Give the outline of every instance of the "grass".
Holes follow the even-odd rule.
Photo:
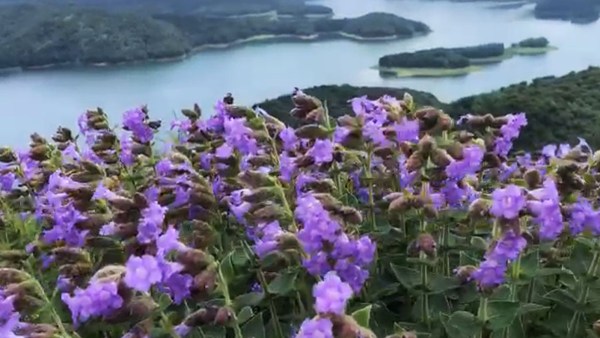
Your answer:
[[[469,59],[471,66],[460,68],[406,68],[374,67],[374,69],[379,69],[381,76],[406,77],[453,77],[464,76],[470,73],[481,70],[483,65],[499,63],[515,56],[524,56],[541,55],[559,48],[552,46],[543,47],[539,48],[512,46],[505,49],[505,53],[499,56],[486,58],[473,58]]]

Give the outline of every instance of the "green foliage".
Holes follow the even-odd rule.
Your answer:
[[[515,149],[538,150],[548,143],[577,142],[577,137],[583,137],[593,147],[600,147],[600,135],[596,130],[600,122],[600,95],[598,95],[598,84],[600,80],[600,68],[592,67],[583,71],[570,73],[561,77],[546,77],[505,87],[492,92],[465,97],[448,104],[439,102],[436,97],[429,93],[407,89],[372,87],[355,87],[347,85],[337,86],[320,86],[306,89],[307,93],[321,98],[326,101],[331,116],[336,117],[349,113],[351,108],[348,102],[353,97],[365,95],[372,99],[388,93],[393,96],[399,96],[406,92],[411,93],[417,105],[429,105],[442,108],[456,119],[465,114],[490,114],[497,116],[509,113],[526,112],[529,122],[515,143]],[[294,124],[294,119],[287,113],[294,107],[287,94],[278,98],[265,101],[260,104],[261,107],[286,123]]]
[[[529,122],[515,144],[518,149],[536,150],[549,143],[570,142],[576,142],[578,136],[586,139],[592,147],[600,147],[600,135],[597,131],[597,127],[600,123],[600,97],[598,93],[598,85],[600,78],[600,68],[592,68],[579,72],[573,72],[561,77],[548,77],[535,79],[529,83],[524,82],[499,89],[489,93],[476,95],[460,99],[452,103],[449,112],[454,116],[470,113],[501,115],[507,113],[526,112]]]

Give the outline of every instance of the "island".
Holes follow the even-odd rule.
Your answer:
[[[511,113],[526,112],[529,123],[515,144],[517,149],[538,150],[550,143],[577,142],[577,137],[582,137],[596,150],[600,145],[600,133],[596,132],[600,121],[600,67],[591,67],[586,70],[570,73],[559,77],[549,76],[504,87],[494,91],[462,98],[450,103],[441,102],[431,93],[401,88],[365,87],[356,87],[348,85],[327,85],[304,89],[305,93],[315,96],[326,102],[330,116],[337,117],[352,113],[348,100],[358,96],[366,95],[373,100],[387,94],[400,99],[405,92],[410,92],[418,106],[434,106],[442,109],[454,118],[467,114],[491,114],[495,116]],[[274,99],[266,100],[258,105],[272,115],[291,125],[295,125],[296,121],[289,113],[294,106],[288,94]]]
[[[297,41],[338,38],[360,40],[401,39],[429,33],[431,29],[424,23],[407,19],[388,13],[371,13],[357,18],[345,19],[320,18],[289,15],[279,16],[249,15],[233,17],[215,17],[206,13],[186,14],[173,11],[150,14],[125,11],[111,11],[83,6],[52,6],[28,4],[20,5],[0,5],[0,69],[32,69],[63,65],[107,65],[137,62],[177,60],[204,49],[229,47],[237,44],[258,41],[292,40]]]
[[[557,48],[550,46],[548,39],[542,37],[537,38],[529,38],[513,44],[507,47],[502,43],[492,43],[474,46],[453,48],[437,48],[387,55],[380,57],[377,68],[382,76],[411,77],[437,77],[462,76],[481,69],[483,65],[497,63],[517,55],[537,55],[546,53]]]
[[[600,0],[539,0],[534,9],[534,14],[536,18],[543,19],[557,19],[570,21],[574,23],[589,23],[597,21],[600,17]]]

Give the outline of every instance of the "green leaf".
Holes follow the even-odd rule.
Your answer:
[[[266,338],[264,323],[263,325],[263,318],[262,313],[255,316],[245,324],[241,328],[242,334],[244,338]]]
[[[233,251],[223,258],[223,259],[220,263],[219,268],[221,271],[223,278],[225,279],[224,282],[228,284],[234,279],[235,275],[235,271],[232,260],[232,256],[234,252]]]
[[[235,308],[240,309],[246,306],[255,306],[261,303],[262,301],[265,297],[265,293],[263,292],[249,292],[251,293],[244,294],[237,297],[233,300],[233,301]]]
[[[480,237],[476,236],[473,236],[470,241],[470,245],[474,248],[478,250],[483,251],[487,250],[488,246],[488,245],[484,239]]]
[[[157,310],[159,311],[157,312],[163,312],[172,304],[172,300],[167,294],[161,293],[159,297],[158,296],[158,301],[157,301],[159,306]]]
[[[365,328],[369,328],[370,318],[371,313],[372,305],[368,305],[352,313],[352,315],[351,315],[356,322],[361,326]]]
[[[481,260],[473,257],[467,254],[466,252],[462,251],[460,253],[460,264],[461,266],[470,265],[477,266],[480,264]]]
[[[296,270],[294,271],[290,271],[284,272],[278,275],[267,287],[267,291],[272,294],[283,295],[287,294],[294,289],[295,283],[298,275],[298,271]]]
[[[536,277],[540,277],[558,275],[571,275],[573,274],[570,270],[562,268],[542,268],[537,271],[535,275]]]
[[[471,338],[475,335],[481,331],[482,324],[472,313],[464,311],[456,311],[446,319],[443,323],[447,333],[450,338]]]
[[[530,278],[535,276],[536,272],[538,269],[540,259],[539,258],[539,250],[534,250],[529,252],[521,258],[520,267],[520,273],[526,277]]]
[[[454,277],[446,277],[441,275],[433,276],[430,282],[429,287],[432,293],[443,293],[449,290],[455,289],[460,287],[461,285],[460,281]]]
[[[201,328],[203,335],[204,338],[226,338],[226,331],[225,327],[215,326],[204,326]]]
[[[571,310],[576,312],[580,310],[575,297],[568,291],[564,289],[555,289],[544,295],[544,298],[551,300]]]
[[[489,328],[493,331],[500,330],[510,326],[513,321],[517,316],[517,314],[519,307],[519,303],[510,301],[493,301],[488,303],[488,316]]]
[[[518,315],[520,316],[535,312],[540,312],[549,310],[550,308],[549,306],[545,306],[533,303],[526,303],[528,304],[523,304],[519,307],[518,311]]]
[[[241,309],[241,310],[237,315],[237,320],[239,324],[242,324],[249,320],[254,314],[252,309],[250,306],[246,306]]]
[[[421,283],[421,277],[419,271],[402,266],[391,264],[392,271],[398,280],[405,288],[410,290],[412,289]]]

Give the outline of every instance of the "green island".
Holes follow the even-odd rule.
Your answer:
[[[539,55],[557,49],[550,45],[548,40],[542,36],[537,38],[529,38],[513,44],[508,47],[501,43],[492,43],[466,47],[452,48],[437,48],[387,55],[380,57],[377,68],[382,76],[409,77],[439,77],[462,76],[481,69],[483,65],[496,63],[520,55]]]
[[[570,0],[566,1],[562,0],[539,0],[534,9],[534,14],[537,19],[557,19],[570,21],[574,23],[579,23],[583,24],[597,21],[600,17],[600,0]]]
[[[418,104],[439,107],[455,118],[468,114],[490,114],[497,116],[510,112],[526,111],[529,123],[522,133],[515,146],[521,149],[541,149],[545,144],[563,142],[576,142],[576,136],[586,139],[592,147],[600,147],[600,134],[596,131],[600,121],[600,68],[591,67],[586,70],[575,72],[559,77],[550,76],[512,85],[487,93],[470,96],[448,103],[440,102],[433,94],[402,88],[366,87],[357,87],[346,85],[328,85],[315,87],[304,90],[307,94],[318,97],[326,102],[331,116],[338,117],[349,113],[349,98],[366,95],[373,100],[386,94],[399,97],[405,92],[410,93]],[[294,107],[287,94],[278,98],[264,101],[260,106],[286,123],[294,125],[294,118],[286,113]]]
[[[4,4],[0,9],[0,69],[18,70],[67,65],[107,65],[138,62],[178,60],[202,49],[228,47],[242,43],[270,40],[289,40],[300,41],[337,38],[361,40],[397,39],[408,38],[429,33],[430,29],[426,24],[386,13],[371,13],[360,17],[348,19],[314,18],[303,15],[292,15],[294,10],[284,11],[285,15],[240,15],[233,17],[217,17],[201,12],[190,12],[184,13],[179,10],[138,12],[127,10],[106,10],[89,6],[54,6],[34,4]],[[302,7],[303,1],[295,5]]]

